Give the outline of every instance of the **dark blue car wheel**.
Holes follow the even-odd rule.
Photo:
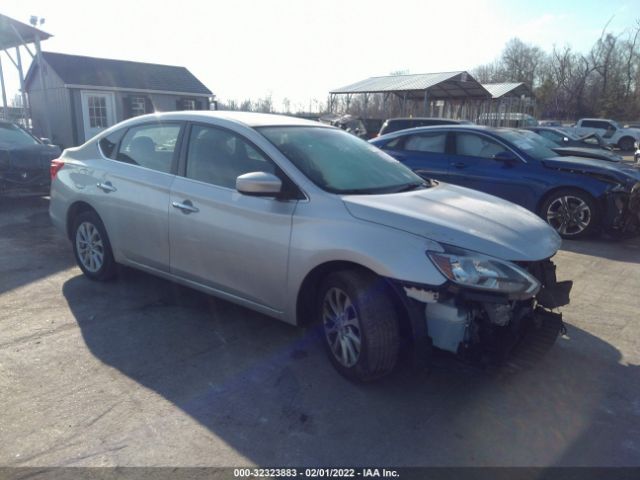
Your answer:
[[[596,203],[592,197],[586,193],[578,190],[568,189],[564,189],[551,193],[543,203],[540,214],[544,220],[558,232],[563,238],[570,239],[574,239],[588,237],[596,232],[600,224],[599,214]]]

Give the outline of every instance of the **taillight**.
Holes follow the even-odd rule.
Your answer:
[[[51,180],[53,180],[56,176],[58,172],[64,165],[64,161],[60,159],[55,159],[51,161],[50,172]]]

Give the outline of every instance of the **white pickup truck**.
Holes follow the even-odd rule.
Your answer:
[[[640,141],[640,129],[630,128],[624,128],[614,120],[606,119],[589,118],[579,119],[574,127],[564,128],[566,130],[574,133],[580,136],[584,136],[589,134],[596,133],[608,143],[619,148],[624,151],[630,151],[634,149],[634,143]]]

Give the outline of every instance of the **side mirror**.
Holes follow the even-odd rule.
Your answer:
[[[236,182],[236,190],[241,193],[246,195],[272,197],[278,196],[282,190],[282,181],[276,176],[272,174],[264,172],[250,172],[237,177]]]
[[[503,162],[509,164],[517,161],[518,159],[514,153],[508,150],[507,150],[496,153],[493,157],[494,160]]]
[[[41,140],[41,142],[46,145],[51,145],[51,140],[49,138],[43,137],[39,139]]]

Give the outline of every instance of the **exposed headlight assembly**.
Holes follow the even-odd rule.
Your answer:
[[[456,284],[469,288],[491,292],[506,294],[512,299],[519,300],[531,298],[537,294],[541,286],[539,281],[526,271],[515,264],[477,253],[456,248],[445,253],[427,252],[429,257],[444,276]]]

